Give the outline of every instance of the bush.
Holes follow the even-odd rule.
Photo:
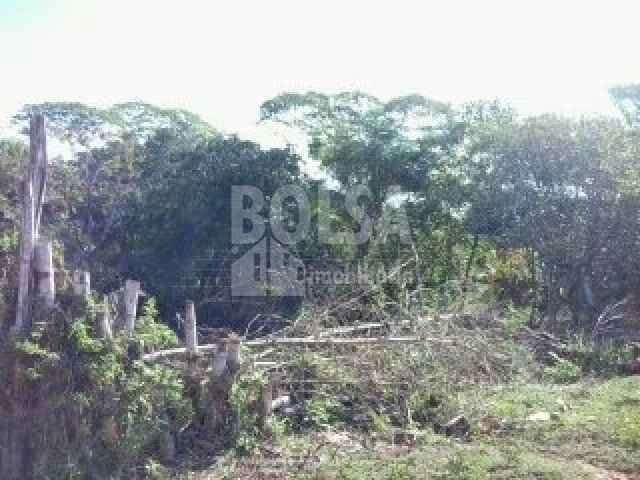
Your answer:
[[[479,480],[488,478],[486,460],[478,456],[458,454],[448,460],[443,472],[437,474],[436,478],[444,480]]]
[[[144,348],[155,350],[159,350],[176,347],[179,343],[178,339],[174,331],[165,324],[158,322],[158,310],[155,298],[151,297],[143,306],[142,315],[137,319],[136,330],[136,337],[143,341]]]
[[[497,299],[513,302],[516,305],[520,306],[527,305],[532,298],[534,286],[531,276],[529,264],[528,252],[524,250],[513,250],[504,252],[500,255],[496,256],[494,267],[489,280]]]
[[[306,403],[305,407],[308,417],[314,428],[321,429],[326,429],[338,423],[344,419],[344,413],[342,404],[332,398],[315,397]]]
[[[620,415],[616,429],[616,437],[619,442],[626,447],[635,450],[640,449],[640,417],[638,408],[624,408]]]
[[[174,334],[169,335],[166,327],[157,322],[152,300],[145,308],[136,337],[117,336],[110,342],[96,337],[93,327],[95,323],[91,309],[74,318],[71,312],[56,309],[47,322],[46,331],[8,347],[2,354],[20,359],[19,376],[13,389],[14,401],[27,404],[34,426],[30,432],[34,447],[33,478],[104,478],[111,476],[134,478],[157,451],[161,440],[175,434],[190,422],[193,414],[191,403],[184,395],[184,385],[179,372],[172,368],[135,361],[128,357],[127,346],[131,340],[139,342],[143,336],[147,344],[159,348],[176,343]]]
[[[619,374],[622,366],[626,364],[635,358],[632,347],[611,343],[598,344],[591,341],[579,339],[572,347],[574,354],[574,361],[582,367],[583,372],[595,375],[608,377]]]
[[[260,396],[262,387],[266,384],[267,380],[263,372],[256,370],[249,374],[240,376],[236,382],[232,386],[230,399],[234,414],[237,421],[233,446],[236,454],[240,456],[249,455],[255,452],[264,438],[265,430],[261,428],[260,422],[259,409]]]
[[[566,359],[559,358],[555,364],[547,367],[544,370],[544,376],[547,381],[559,384],[567,384],[574,383],[580,379],[582,375],[582,368],[574,363]]]
[[[410,399],[410,407],[412,414],[412,419],[421,425],[425,426],[431,423],[435,418],[442,401],[433,394],[422,391],[418,391],[413,394]]]

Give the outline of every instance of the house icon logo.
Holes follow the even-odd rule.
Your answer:
[[[306,272],[304,263],[270,235],[264,235],[262,239],[253,245],[237,259],[233,263],[231,267],[231,295],[238,297],[278,296],[301,297],[305,295],[305,284]]]

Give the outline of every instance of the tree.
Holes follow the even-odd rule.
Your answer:
[[[231,188],[235,185],[251,185],[260,189],[269,198],[280,186],[294,184],[305,186],[305,180],[299,170],[299,158],[286,149],[263,150],[256,144],[233,137],[225,138],[217,137],[195,143],[164,129],[148,140],[141,153],[136,195],[127,207],[127,234],[125,271],[143,281],[150,292],[156,295],[168,311],[176,311],[188,297],[201,305],[199,313],[203,323],[220,323],[242,328],[258,313],[269,313],[270,309],[285,311],[297,306],[299,299],[292,303],[290,299],[245,298],[231,301],[230,276],[231,264],[242,252],[233,248],[231,230]]]
[[[25,125],[33,113],[41,113],[47,118],[48,130],[56,137],[82,149],[98,146],[105,142],[118,140],[124,136],[142,143],[159,129],[169,129],[184,135],[194,137],[215,135],[216,131],[210,125],[195,114],[181,109],[165,109],[142,102],[130,102],[118,104],[103,109],[74,102],[45,102],[47,103],[26,105],[13,118],[18,125]]]
[[[23,161],[27,154],[26,146],[19,142],[8,140],[0,140],[0,339],[4,330],[8,325],[7,320],[14,318],[13,303],[16,287],[18,247],[20,224],[20,198],[22,173],[21,169]]]
[[[458,125],[454,122],[453,112],[448,105],[417,95],[406,96],[386,102],[360,92],[346,92],[331,96],[310,91],[305,94],[285,93],[266,102],[261,106],[261,119],[279,122],[302,129],[309,136],[309,152],[346,189],[356,184],[365,184],[372,192],[371,211],[375,217],[379,217],[391,187],[399,186],[409,192],[422,191],[426,176],[437,164],[438,158],[455,144]]]
[[[51,102],[26,106],[14,118],[19,125],[25,123],[34,111],[46,115],[49,133],[72,146],[74,156],[69,160],[51,162],[47,212],[56,237],[64,244],[67,261],[71,266],[92,270],[98,289],[116,285],[119,280],[118,272],[122,272],[124,254],[122,250],[127,235],[124,221],[131,197],[136,195],[140,172],[140,151],[145,142],[160,129],[167,130],[191,143],[218,136],[213,128],[196,115],[183,110],[165,109],[141,102],[122,103],[103,109],[72,102]]]
[[[231,241],[231,185],[253,184],[269,196],[281,185],[305,181],[298,169],[298,158],[287,150],[264,151],[257,145],[234,137],[224,138],[195,116],[187,112],[165,110],[146,104],[132,103],[101,109],[74,103],[49,103],[25,108],[15,119],[24,121],[31,111],[45,112],[52,133],[74,145],[75,153],[72,159],[53,161],[51,166],[46,219],[54,237],[64,245],[66,264],[72,268],[85,268],[93,273],[93,285],[99,291],[109,291],[119,286],[124,278],[133,277],[142,280],[147,290],[158,295],[164,313],[173,313],[189,298],[210,305],[201,311],[203,321],[216,317],[242,325],[252,318],[247,310],[258,311],[266,303],[258,301],[243,311],[242,304],[249,305],[250,301],[238,302],[230,309],[228,271],[233,257]],[[275,309],[291,307],[274,305]]]
[[[638,266],[623,253],[640,233],[637,217],[628,215],[634,201],[621,190],[629,168],[636,165],[639,144],[635,135],[618,122],[610,119],[572,120],[548,115],[486,126],[486,138],[469,158],[468,172],[475,191],[468,216],[471,231],[485,235],[504,248],[526,248],[535,253],[544,292],[541,306],[552,320],[560,308],[569,308],[575,325],[588,328],[610,299],[622,296],[636,285]]]

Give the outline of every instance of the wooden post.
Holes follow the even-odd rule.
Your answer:
[[[140,292],[140,281],[126,280],[124,290],[125,324],[125,328],[129,335],[132,335],[135,330],[136,322],[138,297]]]
[[[409,385],[405,384],[399,386],[399,404],[401,421],[403,428],[409,428],[412,422],[409,401]]]
[[[313,338],[318,339],[319,339],[321,335],[320,320],[319,316],[315,315],[312,318],[312,334]]]
[[[73,278],[72,282],[73,290],[74,295],[88,299],[90,294],[90,272],[80,270],[76,270],[73,274]]]
[[[194,302],[190,300],[186,302],[184,326],[184,330],[186,350],[187,354],[196,356],[198,343],[197,338],[197,322]]]
[[[108,295],[104,295],[103,299],[103,303],[102,310],[99,312],[97,320],[98,332],[101,337],[106,340],[110,340],[113,336],[111,315],[110,314],[110,306],[109,302]]]
[[[32,270],[33,251],[38,235],[42,205],[44,198],[46,179],[47,156],[46,147],[46,131],[45,120],[42,115],[32,115],[30,122],[30,159],[25,171],[23,182],[23,201],[21,235],[20,263],[18,277],[18,290],[15,323],[12,330],[15,335],[24,330],[26,320],[29,316],[30,282]]]
[[[34,251],[34,268],[36,279],[36,291],[43,304],[47,308],[53,308],[55,301],[55,284],[54,279],[53,256],[52,242],[45,239],[40,239],[37,244]]]
[[[269,374],[267,382],[262,388],[261,397],[261,402],[260,421],[263,427],[267,424],[268,418],[272,415],[273,403],[273,387],[275,379],[273,374]]]
[[[231,373],[234,374],[240,369],[241,358],[240,357],[240,337],[234,335],[229,337],[229,341],[226,346],[228,354],[227,365]]]
[[[220,378],[226,373],[227,369],[228,353],[226,350],[222,350],[222,348],[220,345],[220,350],[216,353],[213,362],[213,374],[215,378]]]

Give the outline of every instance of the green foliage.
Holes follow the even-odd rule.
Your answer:
[[[15,346],[15,350],[16,352],[32,358],[42,359],[49,358],[55,354],[51,352],[37,343],[30,340],[23,340],[17,342]]]
[[[133,461],[138,461],[153,444],[159,433],[166,430],[172,432],[176,432],[187,425],[193,414],[190,401],[183,396],[184,388],[183,382],[176,370],[163,366],[148,366],[140,364],[136,366],[130,374],[124,379],[122,389],[121,424],[125,432],[118,447],[123,452]]]
[[[511,333],[516,333],[530,322],[531,318],[531,307],[519,307],[509,303],[505,307],[505,316],[504,327]]]
[[[535,287],[531,274],[530,267],[530,261],[528,252],[521,250],[516,251],[504,252],[496,257],[491,269],[489,281],[495,292],[496,298],[503,301],[511,301],[521,306],[531,303],[532,291]]]
[[[85,105],[77,102],[47,102],[40,104],[25,105],[22,110],[15,115],[14,122],[24,125],[33,112],[43,114],[47,118],[49,130],[61,139],[84,146],[100,141],[109,140],[123,136],[132,136],[141,142],[160,129],[170,129],[185,135],[212,135],[216,132],[209,125],[190,111],[166,109],[142,102],[130,102],[114,105],[104,109]]]
[[[96,337],[91,326],[95,320],[90,313],[67,324],[68,319],[59,313],[54,312],[43,335],[16,343],[11,351],[2,353],[18,358],[21,363],[20,376],[13,380],[21,382],[19,391],[28,397],[37,399],[33,414],[35,425],[31,438],[38,454],[33,457],[36,478],[83,478],[116,474],[130,477],[156,452],[159,436],[167,434],[173,435],[188,424],[193,416],[191,401],[184,396],[184,385],[179,371],[169,367],[138,362],[132,363],[127,356],[127,339],[118,337],[108,343]],[[162,331],[154,334],[153,329],[158,327],[154,304],[151,300],[144,310],[142,336],[155,339],[149,343],[162,347],[175,344],[175,338]]]
[[[19,371],[21,378],[26,381],[31,385],[35,385],[42,380],[46,380],[46,376],[54,369],[59,367],[61,358],[58,353],[49,350],[43,347],[34,341],[27,339],[17,342],[14,346],[13,351],[20,356],[24,364],[24,368]]]
[[[321,430],[330,428],[340,422],[344,421],[345,417],[342,404],[331,397],[315,397],[305,403],[305,411],[308,416],[313,427]]]
[[[261,116],[263,120],[277,121],[300,128],[309,135],[310,155],[319,160],[335,177],[345,189],[357,182],[364,183],[371,191],[373,199],[372,211],[379,215],[392,186],[400,186],[412,192],[420,192],[426,175],[437,166],[441,156],[440,151],[449,149],[457,139],[455,125],[451,118],[451,109],[445,104],[416,95],[398,98],[385,103],[375,97],[359,92],[345,92],[334,95],[325,95],[314,91],[303,94],[285,93],[266,102],[261,106]]]
[[[158,462],[150,458],[144,466],[144,471],[145,477],[151,480],[168,480],[172,478],[171,474],[169,469]]]
[[[127,207],[125,222],[128,228],[121,247],[128,252],[130,273],[145,282],[145,287],[157,297],[159,305],[169,311],[189,298],[197,302],[206,299],[227,299],[231,297],[229,277],[231,264],[237,255],[232,252],[231,217],[231,188],[235,185],[251,185],[257,187],[267,196],[273,195],[278,187],[289,184],[304,185],[304,177],[298,169],[298,158],[287,149],[264,151],[256,144],[233,137],[194,140],[163,131],[148,140],[139,156],[138,176],[144,180],[138,184],[136,193]],[[271,309],[286,308],[285,302],[278,303],[278,298],[263,298],[259,304],[257,297],[254,302],[234,303],[223,301],[205,301],[197,313],[203,325],[223,318],[230,324],[242,328],[259,313],[268,314]]]
[[[396,460],[388,461],[383,464],[367,459],[346,462],[340,465],[330,473],[321,472],[321,473],[312,478],[318,480],[328,478],[339,480],[412,480],[417,478],[411,460]]]
[[[263,387],[267,381],[263,373],[255,369],[251,374],[241,375],[232,387],[230,399],[234,412],[238,422],[234,444],[234,450],[239,455],[249,455],[257,450],[265,435],[265,429],[260,425],[259,410],[260,395]]]
[[[637,401],[635,407],[624,407],[619,413],[619,417],[616,426],[616,438],[621,444],[630,449],[636,450],[640,449],[640,411],[639,407],[640,401]]]
[[[409,403],[413,421],[414,421],[424,426],[429,426],[436,416],[438,408],[441,404],[442,401],[433,394],[425,390],[418,390],[411,395]]]
[[[0,334],[6,327],[8,318],[13,315],[14,296],[16,291],[16,282],[18,266],[18,248],[20,212],[19,205],[20,166],[26,155],[26,147],[19,142],[0,139],[0,272],[3,272],[0,276]]]
[[[142,341],[145,348],[153,350],[159,350],[173,348],[179,345],[179,341],[174,331],[165,324],[158,321],[159,312],[157,306],[155,298],[151,297],[145,303],[142,310],[142,315],[137,319],[136,328],[136,337]]]
[[[436,478],[447,480],[482,480],[489,478],[488,465],[488,459],[481,457],[469,455],[457,454],[447,461],[442,472],[437,475]]]
[[[77,321],[71,326],[70,337],[71,343],[77,353],[94,354],[100,353],[103,350],[104,346],[102,341],[91,336],[92,332],[90,326],[84,321]]]
[[[584,373],[602,377],[608,377],[620,374],[623,366],[634,360],[634,348],[630,345],[622,345],[616,342],[595,343],[593,340],[582,337],[577,337],[570,343],[570,347],[573,361],[581,368]]]
[[[388,434],[392,429],[392,424],[390,419],[387,415],[378,413],[370,409],[368,415],[371,419],[372,430],[378,433],[384,434]]]
[[[582,376],[582,370],[580,366],[567,359],[559,358],[553,365],[547,366],[544,370],[544,376],[549,382],[560,384],[567,384],[577,382]]]

